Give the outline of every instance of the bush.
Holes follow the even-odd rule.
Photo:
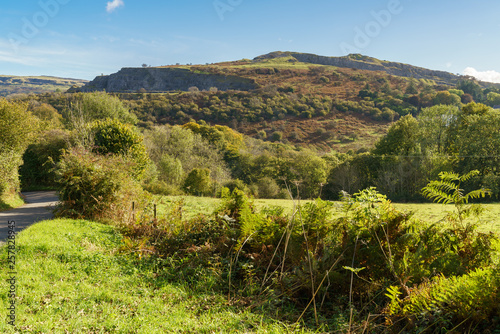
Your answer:
[[[259,198],[267,198],[269,199],[278,198],[280,195],[281,190],[275,180],[270,177],[264,177],[260,179],[256,182],[256,183],[258,195]]]
[[[244,192],[245,193],[249,193],[249,189],[245,183],[241,180],[237,179],[224,183],[224,187],[228,188],[230,192],[232,192],[236,189],[238,189]]]
[[[276,131],[272,133],[271,137],[271,141],[278,142],[282,141],[283,137],[283,133],[279,131]]]
[[[59,195],[61,203],[56,212],[56,216],[61,216],[82,219],[88,219],[100,221],[113,221],[117,223],[125,223],[132,219],[131,205],[135,201],[137,209],[143,207],[146,200],[145,194],[139,184],[131,176],[133,165],[121,156],[102,156],[80,149],[72,149],[62,155],[61,160],[58,164],[56,174],[60,188]]]
[[[0,196],[6,193],[12,195],[19,191],[20,186],[18,169],[22,162],[21,157],[24,151],[31,141],[36,135],[39,129],[39,120],[26,110],[28,105],[10,102],[4,99],[0,99]]]
[[[29,190],[52,188],[57,187],[56,177],[54,169],[56,163],[59,161],[64,149],[67,149],[69,145],[69,134],[61,130],[52,130],[43,134],[37,142],[29,146],[22,157],[24,162],[19,171],[20,173],[22,188],[24,190],[31,189]]]
[[[139,180],[144,176],[149,162],[149,158],[144,143],[143,137],[130,125],[124,124],[117,120],[110,119],[98,120],[91,124],[90,129],[93,139],[93,151],[101,155],[110,154],[120,155],[129,157],[130,161],[134,163],[133,171],[132,175]]]
[[[207,195],[211,194],[212,190],[212,182],[210,178],[210,170],[206,168],[202,169],[198,168],[194,168],[187,176],[184,182],[184,190],[190,194],[195,195]]]
[[[157,195],[170,196],[177,196],[184,195],[183,191],[177,186],[161,181],[157,181],[155,182],[148,183],[142,187],[145,188],[143,189],[153,194]]]

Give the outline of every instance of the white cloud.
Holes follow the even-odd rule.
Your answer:
[[[479,71],[474,68],[470,67],[467,67],[463,72],[463,74],[477,78],[479,80],[487,82],[496,83],[500,83],[500,72],[494,71],[495,70],[483,71]]]
[[[108,1],[106,9],[109,14],[118,8],[122,6],[124,6],[124,4],[123,0],[114,0],[109,2]]]

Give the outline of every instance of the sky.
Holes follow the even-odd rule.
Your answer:
[[[0,75],[44,75],[91,80],[98,75],[115,73],[124,67],[139,67],[143,64],[154,66],[177,64],[202,64],[251,58],[274,51],[290,51],[311,53],[327,56],[341,56],[351,53],[359,53],[384,60],[394,61],[452,73],[472,75],[486,81],[500,82],[500,2],[491,0],[341,0],[122,0],[1,0],[0,13]]]

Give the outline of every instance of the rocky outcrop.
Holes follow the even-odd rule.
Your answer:
[[[392,75],[406,77],[412,77],[418,79],[428,79],[436,81],[439,84],[454,84],[462,77],[445,71],[436,71],[396,62],[383,61],[370,57],[357,54],[353,54],[342,57],[329,57],[312,54],[292,52],[273,52],[266,55],[257,57],[253,60],[256,62],[267,59],[282,57],[293,57],[299,62],[340,67],[345,68],[353,68],[363,70],[378,71],[382,71]]]
[[[119,72],[106,76],[101,76],[97,77],[92,81],[80,89],[80,91],[87,92],[92,91],[123,92],[136,92],[143,89],[149,92],[187,91],[192,87],[196,87],[200,90],[208,90],[213,87],[223,91],[230,90],[241,90],[245,91],[257,88],[256,84],[253,80],[230,75],[196,72],[189,69],[173,68],[123,68]]]

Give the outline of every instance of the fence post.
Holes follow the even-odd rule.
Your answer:
[[[133,200],[132,205],[132,219],[135,224],[135,203]]]

